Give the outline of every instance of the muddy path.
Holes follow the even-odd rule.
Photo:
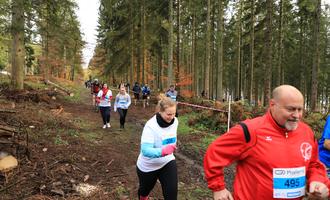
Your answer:
[[[36,129],[31,133],[30,146],[31,159],[20,159],[20,167],[11,176],[8,183],[4,183],[4,179],[0,176],[0,199],[115,199],[129,200],[127,199],[137,199],[138,179],[136,173],[136,160],[138,156],[140,139],[143,127],[146,121],[154,115],[155,103],[151,103],[149,107],[143,108],[140,101],[135,106],[133,102],[129,109],[124,130],[119,128],[119,115],[111,110],[111,128],[103,129],[100,113],[95,112],[91,104],[91,98],[88,89],[84,89],[80,96],[79,102],[59,100],[63,108],[63,112],[55,117],[43,110],[43,118],[49,118],[46,125],[40,122],[36,123]],[[196,162],[179,150],[176,154],[179,180],[179,199],[206,199],[211,199],[211,194],[203,180],[202,169]],[[28,106],[17,106],[17,109],[22,109],[21,115],[33,116],[42,109],[42,105],[35,105],[29,104],[29,110],[22,110]],[[75,189],[82,183],[98,188],[88,196],[84,196]],[[150,195],[150,200],[162,199],[160,184],[158,182]],[[65,127],[69,122],[70,128]],[[180,132],[178,138],[180,145]],[[34,123],[38,119],[33,119]]]
[[[136,174],[136,160],[138,156],[140,139],[143,127],[146,121],[154,115],[155,111],[155,101],[145,108],[144,109],[141,102],[139,102],[135,105],[133,100],[128,112],[124,131],[119,128],[119,115],[112,110],[110,122],[112,128],[103,129],[101,128],[102,124],[100,114],[93,111],[90,98],[87,91],[82,97],[84,103],[80,104],[64,104],[66,111],[71,113],[73,117],[78,116],[84,120],[82,121],[88,121],[89,126],[84,131],[94,131],[100,136],[94,141],[96,144],[95,154],[100,156],[99,162],[95,166],[108,165],[111,161],[111,165],[104,176],[108,176],[112,177],[110,183],[107,187],[112,188],[116,188],[117,183],[122,184],[125,190],[120,198],[136,199],[138,180]],[[207,188],[203,180],[201,166],[192,160],[189,159],[189,156],[185,155],[178,151],[176,156],[178,165],[179,183],[179,199],[207,199],[203,191]],[[150,194],[151,199],[162,199],[161,190],[158,182],[151,195]],[[199,190],[202,191],[200,195],[197,195]],[[96,171],[95,171],[95,173],[101,173]]]

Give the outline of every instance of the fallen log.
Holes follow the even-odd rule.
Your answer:
[[[8,126],[0,125],[0,130],[4,130],[5,131],[17,133],[16,129]]]
[[[1,140],[0,138],[0,144],[14,144],[15,142],[7,140]]]
[[[67,89],[59,85],[48,80],[44,80],[45,84],[48,84],[53,86],[63,91],[68,94],[68,95],[73,96],[73,93]]]
[[[12,132],[11,132],[4,130],[0,130],[0,137],[13,137],[14,133]]]
[[[13,110],[0,109],[0,113],[17,113],[17,111]]]

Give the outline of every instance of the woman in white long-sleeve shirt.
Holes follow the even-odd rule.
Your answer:
[[[108,89],[107,84],[104,84],[102,90],[99,91],[97,95],[97,100],[99,104],[100,112],[102,117],[103,123],[103,129],[107,128],[106,127],[110,128],[110,115],[111,107],[112,91]]]
[[[115,113],[117,110],[120,116],[120,128],[124,128],[125,121],[128,109],[131,103],[131,99],[129,94],[126,93],[126,90],[124,86],[122,86],[121,85],[120,90],[116,97],[114,105],[114,109]]]
[[[166,200],[176,200],[177,198],[178,183],[176,162],[173,153],[176,149],[178,120],[175,116],[176,108],[176,103],[172,100],[164,95],[162,95],[158,105],[159,112],[146,122],[141,138],[141,150],[137,162],[137,172],[139,179],[139,188],[138,190],[139,200],[147,200],[150,192],[158,180],[160,181],[162,187],[164,198]]]

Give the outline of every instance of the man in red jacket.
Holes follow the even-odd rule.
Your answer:
[[[329,193],[327,186],[328,182],[324,165],[318,160],[318,151],[317,144],[312,131],[309,126],[300,121],[303,114],[304,103],[303,96],[299,90],[292,86],[288,85],[283,85],[274,89],[267,113],[260,117],[244,121],[244,124],[233,127],[229,131],[218,138],[209,146],[204,159],[204,166],[206,179],[208,183],[208,187],[214,192],[214,200],[244,200],[301,199],[307,195],[314,199],[323,199],[328,197]],[[233,163],[237,161],[233,195],[225,187],[223,168]]]

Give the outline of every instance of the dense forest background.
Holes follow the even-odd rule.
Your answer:
[[[26,75],[42,75],[46,80],[53,76],[73,80],[84,74],[81,66],[82,58],[82,50],[85,43],[82,39],[82,35],[76,13],[77,5],[73,0],[0,0],[0,70],[5,69],[12,73],[12,84],[15,89],[23,89],[23,80]]]
[[[329,112],[330,94],[330,7],[319,0],[208,0],[201,1],[193,0],[100,0],[98,35],[97,45],[93,58],[89,64],[89,74],[93,77],[98,77],[114,85],[123,82],[149,84],[154,91],[165,91],[170,84],[176,84],[182,96],[191,97],[205,94],[205,98],[221,100],[230,98],[247,100],[254,105],[266,105],[270,97],[271,90],[281,84],[291,84],[300,89],[305,96],[307,110]],[[22,88],[24,76],[29,73],[42,75],[46,78],[53,76],[74,80],[83,74],[81,65],[82,55],[81,51],[85,44],[81,37],[80,26],[75,13],[76,3],[71,0],[0,0],[0,68],[12,69],[12,83],[17,88]]]

